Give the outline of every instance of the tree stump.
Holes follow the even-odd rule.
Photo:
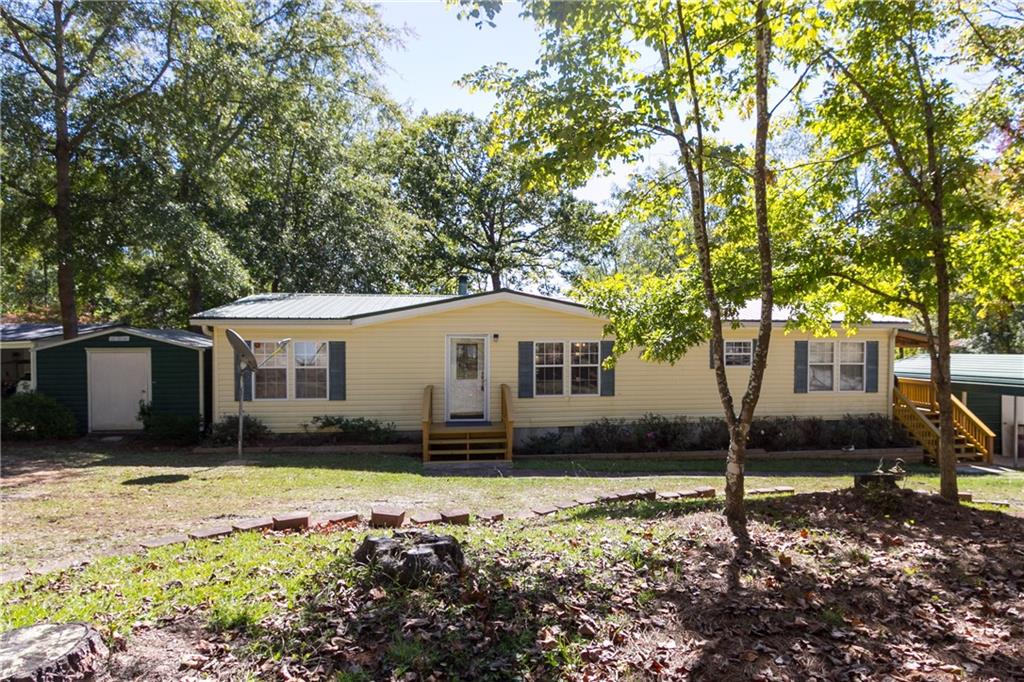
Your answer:
[[[98,632],[87,624],[81,623],[55,624],[43,623],[4,632],[0,636],[0,682],[47,682],[59,680],[83,680],[92,678],[97,663],[107,656],[108,652]]]
[[[416,530],[396,532],[392,537],[379,537],[367,536],[352,556],[356,562],[370,566],[374,571],[407,586],[419,585],[436,576],[457,576],[464,566],[464,556],[457,540],[450,535],[437,535]]]

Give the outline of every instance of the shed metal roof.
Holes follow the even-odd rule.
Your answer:
[[[761,304],[760,299],[747,302],[738,312],[734,319],[740,322],[758,322],[760,318]],[[893,325],[906,324],[910,321],[903,318],[888,315],[876,314],[868,314],[867,319],[874,324]],[[793,309],[788,306],[774,306],[772,312],[772,322],[785,323],[793,317]],[[843,322],[845,318],[844,313],[835,313],[832,318],[832,322],[837,323]]]
[[[1024,354],[977,354],[955,353],[950,356],[951,362],[951,376],[954,383],[1020,387],[1024,389]],[[931,371],[930,356],[926,354],[920,354],[894,362],[895,375],[908,378],[930,379]]]
[[[173,329],[139,328],[115,323],[79,325],[79,338],[85,338],[106,332],[121,331],[194,348],[212,348],[212,340],[206,336],[185,330]],[[0,342],[35,342],[39,341],[60,342],[63,330],[61,325],[45,323],[3,323],[0,327]],[[47,346],[54,344],[46,342]]]
[[[454,295],[387,295],[353,294],[291,293],[266,293],[248,296],[231,303],[199,313],[192,319],[261,319],[284,320],[311,320],[350,319],[358,316],[381,313],[399,309],[458,298]]]

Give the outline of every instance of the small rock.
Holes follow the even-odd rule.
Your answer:
[[[324,518],[324,522],[328,524],[338,524],[342,523],[347,524],[351,524],[358,523],[360,516],[357,512],[349,510],[340,512],[330,513]]]
[[[703,498],[714,498],[716,495],[716,490],[712,487],[702,487],[696,489],[697,496]]]
[[[232,531],[232,527],[227,525],[220,525],[194,530],[188,533],[189,538],[196,539],[211,539],[229,535]]]
[[[973,494],[969,492],[958,492],[958,497],[959,501],[964,502],[971,502],[973,499]]]
[[[477,514],[477,518],[486,522],[496,522],[503,521],[505,517],[503,512],[495,510],[486,510]]]
[[[414,525],[423,525],[441,523],[442,521],[442,514],[435,512],[420,512],[415,514],[411,515],[410,520]]]
[[[269,530],[273,528],[274,524],[273,518],[260,518],[256,519],[246,519],[237,521],[232,523],[232,528],[236,531],[242,532],[247,531]]]
[[[187,542],[188,538],[185,534],[173,534],[144,540],[139,543],[142,548],[146,549],[150,549]]]
[[[658,499],[668,501],[677,499],[681,497],[681,493],[677,492],[667,492],[658,494]]]
[[[634,499],[639,500],[647,500],[651,501],[656,500],[657,494],[655,489],[648,488],[646,489],[641,489],[633,492]]]
[[[470,513],[467,509],[457,508],[442,511],[440,515],[443,522],[456,525],[469,525],[470,521]]]
[[[557,507],[542,505],[538,505],[531,507],[531,511],[538,515],[543,516],[549,515],[554,513],[558,511]]]
[[[596,504],[599,500],[597,498],[589,496],[584,496],[574,499],[578,504],[584,506]]]
[[[556,501],[553,506],[557,507],[560,510],[566,510],[574,508],[579,505],[575,501],[571,500],[565,500],[561,501]]]

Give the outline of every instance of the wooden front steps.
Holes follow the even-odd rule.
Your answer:
[[[939,414],[934,385],[927,381],[899,378],[893,392],[893,416],[925,450],[925,461],[936,461],[938,456],[939,439]],[[994,433],[957,398],[953,395],[954,449],[958,461],[981,461],[990,463],[994,446]]]
[[[424,389],[422,417],[422,454],[424,462],[440,462],[477,461],[481,462],[512,461],[513,427],[510,388],[504,383],[501,387],[501,421],[485,425],[458,425],[433,422],[433,387],[429,385]]]

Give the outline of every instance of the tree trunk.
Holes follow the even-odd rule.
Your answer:
[[[68,120],[68,97],[64,51],[63,18],[63,2],[56,0],[53,4],[54,26],[55,75],[54,102],[55,126],[55,192],[54,215],[56,226],[56,240],[58,264],[57,277],[59,303],[64,338],[75,338],[78,333],[78,321],[75,282],[75,243],[71,212],[71,147]]]
[[[935,263],[937,294],[936,324],[937,328],[937,351],[932,358],[932,376],[939,408],[939,441],[940,495],[949,502],[958,503],[957,464],[957,455],[954,449],[955,430],[954,426],[950,362],[950,301],[948,265],[946,259],[946,242],[943,216],[937,210],[932,217],[935,245],[933,258]]]
[[[747,537],[747,532],[744,499],[744,462],[749,425],[737,423],[734,427],[730,428],[730,441],[727,456],[725,479],[725,514],[731,530],[736,537]]]
[[[491,271],[490,275],[492,287],[492,290],[499,290],[502,286],[501,280],[502,272],[500,269],[495,269]]]

